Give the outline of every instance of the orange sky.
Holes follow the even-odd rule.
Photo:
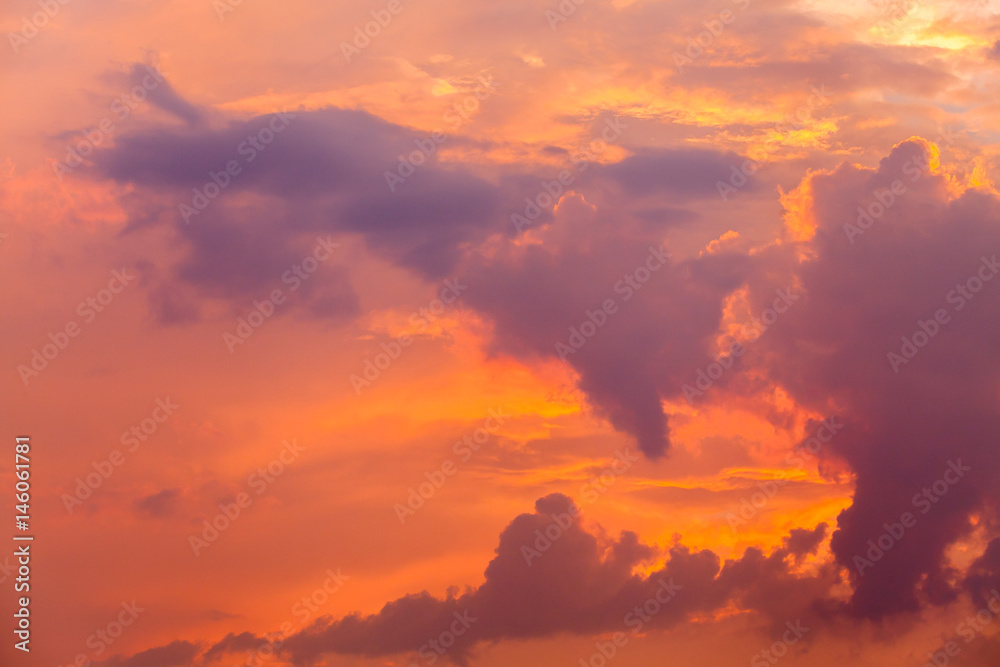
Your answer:
[[[0,261],[4,421],[10,455],[0,469],[6,513],[14,513],[13,437],[31,435],[34,535],[31,655],[3,640],[3,665],[196,667],[247,665],[247,647],[275,647],[265,665],[600,664],[601,647],[616,646],[607,664],[749,665],[923,665],[958,637],[948,665],[996,665],[998,624],[961,625],[1000,589],[998,292],[990,259],[1000,246],[997,164],[1000,2],[825,0],[419,2],[299,3],[128,0],[15,2],[0,9],[8,46],[0,50]],[[639,631],[621,616],[672,576],[684,587]],[[908,510],[916,523],[870,571],[859,571],[856,559]],[[444,651],[426,650],[439,622],[468,607],[481,616]],[[112,641],[99,638],[132,601],[143,611]],[[0,561],[5,617],[16,605],[4,549]],[[552,517],[572,502],[582,513],[567,529]],[[546,554],[533,540],[546,526],[560,534]],[[790,643],[786,622],[811,628]]]

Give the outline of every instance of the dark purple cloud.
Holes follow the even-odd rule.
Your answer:
[[[747,159],[736,154],[706,149],[645,149],[616,163],[598,169],[594,176],[611,178],[630,196],[669,195],[674,202],[695,198],[717,198],[719,194],[716,184],[720,181],[729,183],[732,167],[738,168]],[[750,191],[756,190],[759,184],[751,177],[741,190]]]
[[[247,632],[237,634],[233,633],[228,634],[221,640],[210,647],[201,657],[201,661],[205,663],[212,663],[218,661],[227,653],[241,653],[256,650],[263,645],[269,643],[268,639],[263,637],[259,637],[252,633]]]
[[[383,174],[397,167],[400,154],[412,153],[419,135],[361,112],[331,109],[297,113],[263,150],[248,148],[247,137],[282,121],[279,116],[263,116],[214,128],[160,129],[122,136],[114,148],[97,153],[94,159],[98,174],[140,186],[148,196],[132,202],[136,228],[171,220],[186,254],[150,287],[151,305],[164,323],[183,323],[196,317],[197,297],[186,287],[193,286],[202,294],[230,299],[239,307],[268,293],[282,274],[304,256],[312,235],[326,232],[360,234],[372,249],[426,279],[437,280],[465,267],[473,287],[466,301],[498,323],[497,351],[546,355],[607,298],[615,298],[626,312],[611,318],[605,330],[569,361],[581,372],[581,387],[616,427],[635,435],[645,453],[657,457],[668,449],[667,423],[659,399],[676,394],[709,358],[706,349],[720,319],[722,299],[743,281],[750,264],[744,256],[710,257],[678,265],[663,260],[656,225],[649,224],[648,211],[667,211],[667,219],[692,219],[695,214],[666,204],[693,197],[717,196],[716,184],[741,160],[735,155],[699,149],[652,149],[608,167],[592,163],[581,184],[614,207],[643,195],[631,238],[617,220],[597,219],[577,247],[557,242],[519,254],[506,248],[492,262],[468,254],[491,234],[513,235],[508,216],[542,187],[537,175],[503,174],[496,186],[478,177],[437,164],[435,155],[390,193]],[[306,284],[306,307],[316,316],[348,318],[358,314],[358,303],[346,274],[325,267],[322,280]],[[241,170],[206,208],[184,222],[175,207],[193,202],[193,189],[203,190],[209,173],[217,174],[234,158]],[[636,270],[645,279],[652,260],[659,271],[642,290],[618,283]],[[537,221],[540,226],[552,218],[548,212]],[[239,198],[253,197],[253,206]]]
[[[126,658],[117,656],[101,663],[102,666],[113,667],[185,667],[191,664],[202,649],[195,643],[178,640],[164,646],[152,648],[133,655]]]
[[[994,538],[988,545],[983,555],[972,564],[966,573],[964,583],[966,588],[970,594],[975,605],[980,608],[985,607],[989,599],[994,596],[994,591],[1000,591],[1000,538]]]
[[[970,532],[970,516],[995,502],[1000,417],[994,399],[1000,356],[992,337],[1000,326],[999,291],[988,283],[959,310],[948,295],[1000,251],[1000,207],[991,193],[970,190],[957,198],[943,176],[926,170],[926,145],[916,140],[902,143],[872,171],[848,165],[809,176],[808,218],[817,225],[815,237],[803,244],[789,241],[753,251],[737,242],[687,259],[665,257],[661,233],[622,212],[643,198],[638,210],[675,209],[678,199],[709,194],[737,156],[684,149],[644,152],[592,171],[576,185],[599,201],[595,211],[582,197],[568,197],[515,244],[508,216],[539,187],[536,174],[504,173],[495,183],[443,165],[434,157],[390,193],[383,174],[414,148],[415,133],[360,112],[331,109],[299,114],[190,225],[178,220],[177,205],[238,152],[246,137],[275,121],[269,115],[209,128],[161,129],[128,135],[94,158],[97,174],[138,185],[147,195],[136,208],[136,222],[171,221],[186,252],[167,279],[227,298],[256,296],[304,253],[317,233],[359,234],[374,251],[428,280],[457,272],[470,287],[463,301],[495,323],[491,351],[521,358],[562,358],[579,373],[581,387],[597,411],[635,438],[646,455],[657,458],[669,449],[669,420],[660,402],[677,399],[711,361],[726,298],[745,285],[752,314],[771,306],[776,291],[795,285],[803,297],[716,382],[708,400],[755,396],[779,384],[800,404],[821,414],[842,414],[849,425],[822,454],[847,464],[858,477],[854,504],[839,517],[831,548],[856,585],[848,610],[867,619],[917,610],[924,604],[947,604],[957,597],[959,576],[945,561],[945,548]],[[941,478],[955,460],[971,467],[872,568],[859,573],[855,559],[905,512],[920,511],[913,498]],[[347,276],[331,270],[315,297],[325,316],[351,317],[358,309]],[[886,358],[942,308],[950,314],[924,350],[894,370]],[[457,602],[416,597],[399,602],[399,608],[426,608],[424,618],[442,620]],[[378,618],[346,620],[358,633],[378,631]],[[162,298],[161,311],[178,319],[185,310]],[[878,75],[912,75],[901,62]],[[397,641],[408,644],[428,628],[421,626]],[[343,625],[324,630],[336,645]],[[887,196],[897,180],[903,190]]]
[[[130,234],[159,223],[171,225],[185,254],[167,276],[161,276],[155,311],[170,322],[191,320],[192,304],[162,295],[177,285],[191,285],[206,295],[232,299],[242,307],[246,300],[260,297],[279,285],[284,272],[303,259],[319,235],[359,234],[376,252],[431,281],[449,275],[460,261],[463,247],[480,240],[500,225],[498,189],[475,176],[441,167],[432,157],[392,193],[383,174],[398,167],[400,154],[412,154],[423,135],[384,122],[361,111],[328,110],[262,116],[214,127],[158,128],[123,134],[114,147],[94,153],[92,174],[139,186],[141,192],[123,201],[131,216]],[[324,266],[322,280],[304,284],[308,309],[316,316],[344,318],[357,315],[357,301],[347,275]]]
[[[183,98],[173,87],[159,68],[151,65],[133,64],[127,75],[127,80],[131,89],[127,93],[138,99],[145,98],[151,104],[161,109],[192,126],[204,123],[207,119],[207,112]],[[146,88],[145,94],[136,89],[140,87]]]
[[[652,457],[662,456],[669,447],[667,420],[659,402],[664,398],[681,396],[683,385],[693,381],[699,367],[712,361],[709,351],[720,323],[724,298],[744,282],[753,265],[746,255],[729,253],[679,261],[665,256],[670,251],[643,226],[633,233],[616,218],[598,216],[578,197],[565,200],[556,221],[539,232],[542,243],[505,248],[470,262],[466,280],[472,286],[465,300],[494,319],[496,335],[492,343],[493,351],[526,358],[551,357],[563,359],[580,373],[580,385],[594,406],[618,428],[635,436],[643,452]]]
[[[904,141],[872,171],[848,165],[813,176],[806,216],[818,226],[814,238],[803,244],[786,242],[747,254],[734,245],[726,251],[666,264],[626,303],[602,325],[579,348],[562,356],[580,373],[580,384],[593,404],[618,428],[635,435],[646,455],[659,456],[668,447],[668,421],[659,400],[678,397],[682,388],[709,359],[708,351],[721,322],[723,299],[746,284],[751,313],[761,312],[773,302],[775,290],[794,285],[801,297],[713,387],[707,401],[754,396],[779,384],[803,406],[823,414],[840,413],[847,426],[822,453],[825,460],[845,463],[858,476],[854,504],[840,515],[831,548],[855,587],[847,612],[869,619],[919,610],[924,604],[943,605],[956,600],[960,576],[945,560],[946,547],[970,533],[972,515],[995,505],[1000,417],[994,396],[1000,356],[992,338],[1000,328],[999,291],[991,282],[1000,249],[1000,207],[993,194],[971,190],[956,198],[945,177],[928,169],[928,149],[923,141]],[[615,282],[642,262],[648,237],[568,199],[552,223],[536,232],[539,242],[496,251],[469,270],[469,302],[496,321],[495,351],[528,358],[560,356],[555,344],[567,342],[614,291]],[[869,568],[855,561],[908,511],[916,524]],[[903,337],[910,339],[923,328],[936,332],[912,360],[892,366],[890,353],[903,354]],[[948,321],[935,328],[928,323],[943,309]],[[963,294],[958,285],[972,285],[979,292]]]
[[[995,196],[972,190],[953,200],[944,176],[925,170],[927,148],[922,141],[903,142],[872,171],[844,165],[831,173],[811,177],[811,213],[818,229],[795,273],[806,296],[755,348],[748,358],[806,407],[824,412],[834,406],[850,423],[821,454],[845,461],[858,477],[853,505],[840,515],[831,546],[838,561],[852,577],[855,587],[849,610],[856,615],[875,618],[919,609],[924,604],[947,604],[957,597],[957,575],[945,561],[945,548],[971,531],[970,515],[995,504],[1000,451],[994,446],[1000,436],[1000,414],[994,397],[1000,359],[993,335],[1000,327],[1000,285],[985,283],[971,300],[953,290],[971,279],[1000,250],[999,209]],[[916,522],[871,568],[859,567],[856,560],[908,511]],[[936,332],[912,359],[893,367],[888,354],[901,354],[904,343],[923,327]],[[942,309],[949,321],[936,329],[928,323]],[[897,180],[906,188],[890,202],[888,191]],[[858,211],[877,212],[870,224]],[[948,472],[958,462],[969,471]],[[880,212],[876,191],[888,206]],[[860,217],[862,235],[854,231]]]
[[[323,619],[285,640],[282,648],[296,664],[309,664],[327,652],[371,657],[412,652],[434,654],[434,640],[445,632],[462,626],[455,619],[473,619],[449,646],[446,656],[463,664],[476,643],[551,636],[562,633],[589,634],[611,631],[632,632],[673,627],[695,613],[711,611],[733,599],[760,609],[780,625],[792,615],[808,614],[814,596],[830,585],[831,579],[794,576],[788,572],[794,551],[786,546],[767,556],[752,548],[741,559],[724,563],[711,551],[692,551],[678,544],[671,548],[665,566],[645,577],[632,573],[635,567],[659,555],[656,550],[639,542],[635,533],[625,532],[608,542],[582,528],[570,498],[555,494],[537,500],[534,513],[517,516],[501,534],[495,557],[486,568],[484,583],[475,590],[441,599],[424,592],[389,602],[378,614],[348,616],[338,620]]]

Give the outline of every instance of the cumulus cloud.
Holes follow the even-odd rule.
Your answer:
[[[209,207],[185,225],[176,206],[231,159],[241,159],[240,146],[277,116],[230,121],[223,126],[161,129],[130,134],[94,157],[95,173],[144,189],[143,217],[168,220],[187,252],[167,279],[232,299],[257,295],[301,256],[309,238],[319,233],[359,234],[373,251],[428,280],[457,273],[471,285],[464,302],[494,323],[491,351],[524,359],[559,358],[574,367],[590,403],[617,428],[634,436],[647,456],[660,457],[669,450],[670,426],[662,402],[682,399],[687,385],[714,359],[727,301],[743,288],[749,313],[760,313],[773,302],[775,291],[795,286],[803,296],[715,385],[716,396],[754,396],[780,385],[801,406],[822,414],[840,413],[851,424],[823,453],[846,463],[858,478],[854,504],[839,517],[831,548],[855,583],[849,611],[870,619],[954,601],[960,576],[945,559],[946,547],[970,533],[972,514],[994,506],[1000,424],[993,389],[1000,359],[990,335],[1000,324],[988,281],[968,296],[958,288],[993,268],[1000,241],[995,223],[1000,209],[992,191],[964,189],[937,168],[937,151],[921,138],[902,142],[872,170],[848,164],[811,174],[785,200],[790,233],[784,241],[757,248],[729,239],[696,256],[671,257],[660,233],[618,212],[639,197],[647,209],[709,194],[737,156],[691,149],[644,151],[590,172],[578,193],[565,194],[557,209],[515,241],[507,217],[534,177],[508,173],[493,181],[431,159],[392,194],[382,177],[413,144],[415,133],[362,112],[331,109],[296,113],[281,135],[243,164],[243,170]],[[359,312],[347,275],[332,269],[310,302],[316,316],[350,318]],[[862,572],[855,560],[907,511],[918,519],[905,535],[905,547],[891,549]],[[924,512],[916,498],[959,462],[972,467]],[[442,620],[459,602],[416,596],[393,609],[424,608],[423,618]],[[355,637],[378,631],[378,618],[345,620]],[[929,342],[909,358],[906,346],[940,317]],[[186,309],[160,298],[163,316],[183,320]],[[337,646],[346,626],[333,625],[323,635]],[[424,624],[396,641],[407,645],[430,629]],[[307,653],[311,635],[302,636],[296,650]],[[811,539],[799,534],[792,552]],[[474,600],[491,594],[487,585]]]
[[[662,456],[669,447],[667,419],[659,402],[665,397],[682,395],[683,385],[693,380],[699,367],[710,362],[710,346],[721,321],[724,298],[743,283],[752,266],[747,256],[729,253],[676,261],[657,235],[629,235],[616,218],[596,213],[580,196],[565,199],[555,220],[534,237],[540,242],[506,247],[470,263],[468,303],[487,314],[495,322],[494,350],[525,358],[550,357],[564,360],[580,373],[580,385],[591,401],[616,427],[635,436],[643,452],[652,457]]]
[[[991,336],[1000,324],[991,293],[1000,243],[998,199],[988,190],[964,189],[939,168],[936,148],[922,138],[902,142],[872,170],[845,164],[829,172],[814,172],[786,199],[789,240],[747,253],[737,246],[682,261],[669,261],[640,291],[578,348],[561,355],[579,372],[582,389],[619,429],[633,433],[648,456],[665,452],[669,428],[659,401],[677,397],[700,365],[709,361],[710,342],[719,331],[724,299],[745,286],[749,312],[761,312],[771,304],[776,287],[794,284],[802,296],[713,389],[717,397],[756,396],[780,385],[802,406],[821,414],[841,413],[849,426],[824,450],[824,459],[845,462],[858,478],[853,505],[840,515],[831,547],[853,583],[855,590],[846,611],[866,619],[919,610],[923,604],[944,605],[957,599],[959,575],[945,558],[947,547],[970,533],[972,516],[996,507],[995,484],[1000,458],[994,445],[1000,433],[994,386],[1000,360]],[[469,301],[496,319],[495,348],[515,355],[559,356],[559,348],[614,291],[617,279],[642,262],[645,242],[581,206],[569,206],[535,237],[542,242],[503,249],[478,264],[468,280],[488,286],[470,294]],[[868,551],[908,511],[914,518],[895,548]],[[872,567],[862,566],[856,557],[872,560]]]
[[[738,560],[722,562],[717,555],[707,550],[693,551],[677,543],[665,555],[639,541],[635,534],[627,531],[612,539],[601,538],[581,525],[576,506],[565,496],[554,494],[537,500],[534,512],[516,517],[501,534],[496,555],[485,570],[485,582],[475,590],[441,599],[424,592],[389,602],[378,614],[348,616],[338,620],[323,619],[285,640],[282,648],[296,664],[308,664],[325,653],[372,656],[410,652],[431,655],[436,651],[462,664],[476,644],[498,640],[549,637],[560,633],[587,634],[614,631],[631,632],[671,628],[694,614],[714,610],[733,600],[760,610],[780,626],[792,614],[807,613],[813,596],[830,585],[830,578],[793,575],[790,570],[793,553],[787,546],[767,555],[753,548]],[[638,566],[651,563],[662,556],[667,562],[645,576],[635,573]],[[463,628],[455,619],[473,619],[452,641],[441,634]],[[435,647],[448,646],[443,654]]]
[[[493,238],[508,239],[513,235],[508,217],[524,197],[536,194],[540,183],[535,175],[505,173],[494,183],[436,162],[436,156],[390,193],[383,174],[396,166],[399,154],[411,152],[418,135],[365,113],[334,108],[294,114],[273,141],[259,150],[248,139],[285,116],[263,116],[214,127],[156,129],[127,135],[94,157],[96,174],[140,187],[146,195],[134,203],[135,225],[148,225],[150,220],[168,220],[187,252],[165,276],[150,267],[150,305],[164,323],[184,323],[197,317],[197,299],[190,290],[240,303],[267,293],[288,268],[300,261],[315,233],[359,234],[376,253],[430,281],[463,272],[473,286],[465,301],[497,323],[496,349],[516,354],[551,355],[573,328],[611,297],[626,311],[609,318],[608,327],[568,360],[581,374],[581,386],[599,411],[617,427],[635,436],[646,455],[659,457],[668,449],[667,419],[660,406],[661,397],[678,395],[700,367],[712,361],[708,348],[720,320],[723,299],[744,281],[751,264],[746,256],[730,253],[674,263],[656,231],[645,220],[633,225],[635,234],[623,234],[624,217],[605,213],[630,203],[639,210],[638,218],[661,209],[677,220],[694,215],[669,203],[718,195],[716,186],[742,158],[734,154],[703,149],[648,149],[604,167],[595,163],[582,181],[602,202],[596,217],[582,198],[570,197],[556,214],[539,219],[544,246],[505,246],[488,258],[471,251]],[[317,317],[349,319],[359,314],[359,303],[345,271],[325,266],[324,280],[305,284],[305,307]],[[194,190],[203,191],[207,179],[235,158],[241,170],[200,213],[183,215],[178,205],[191,203]]]
[[[786,388],[803,405],[822,412],[834,406],[852,422],[828,447],[826,454],[845,460],[858,478],[852,506],[840,515],[831,548],[855,584],[849,610],[860,616],[875,617],[919,609],[922,604],[945,604],[955,599],[957,577],[944,556],[947,546],[970,533],[972,515],[995,507],[999,455],[994,444],[1000,435],[1000,415],[993,395],[1000,358],[992,339],[1000,320],[993,304],[997,285],[980,279],[991,275],[1000,245],[997,198],[991,193],[973,189],[961,191],[936,167],[936,149],[922,139],[900,143],[874,170],[848,165],[809,176],[798,191],[806,204],[788,218],[798,229],[814,227],[815,235],[803,245],[807,257],[794,270],[806,297],[772,332],[759,341],[759,362],[772,382]],[[908,511],[916,520],[897,541],[870,569],[855,561]]]
[[[813,575],[794,572],[796,561],[819,548],[826,526],[794,531],[781,547],[768,554],[752,547],[740,559],[724,561],[711,551],[690,549],[677,541],[665,552],[640,542],[636,534],[625,530],[617,538],[608,537],[598,525],[586,526],[587,519],[570,498],[557,493],[538,499],[532,512],[519,515],[501,533],[495,556],[486,568],[482,586],[439,598],[420,591],[387,603],[377,614],[352,614],[339,619],[325,617],[290,635],[259,636],[248,632],[229,634],[199,655],[187,649],[182,653],[191,664],[214,664],[228,654],[236,654],[268,643],[297,665],[310,665],[327,654],[375,657],[416,653],[421,659],[442,658],[466,665],[479,644],[508,639],[545,638],[567,633],[585,635],[607,632],[633,633],[668,630],[696,614],[714,611],[732,602],[761,614],[775,628],[782,628],[789,618],[805,619],[808,625],[825,613],[816,603],[837,579],[828,567]],[[127,667],[156,667],[148,655],[181,655],[177,642],[120,661]],[[664,563],[643,576],[638,569]]]

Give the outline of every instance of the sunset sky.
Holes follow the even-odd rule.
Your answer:
[[[1000,663],[1000,112],[1000,0],[364,0],[349,2],[234,0],[11,0],[0,7],[5,44],[0,50],[0,277],[4,541],[14,534],[14,437],[31,436],[31,653],[14,648],[14,547],[0,549],[4,667],[312,667],[793,666],[994,667]]]

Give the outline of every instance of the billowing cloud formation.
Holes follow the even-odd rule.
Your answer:
[[[504,173],[495,184],[438,163],[435,155],[390,193],[383,176],[421,137],[361,112],[329,109],[252,118],[211,129],[162,129],[128,135],[94,159],[99,174],[143,188],[150,195],[133,210],[133,228],[164,219],[171,221],[188,252],[167,278],[154,278],[150,293],[152,309],[166,324],[192,320],[194,308],[184,300],[185,286],[241,302],[267,293],[277,279],[305,256],[314,237],[325,232],[360,234],[374,251],[429,280],[462,272],[473,287],[465,300],[497,323],[496,350],[509,353],[559,356],[573,365],[590,400],[618,428],[635,436],[646,455],[658,458],[668,449],[667,421],[660,398],[681,395],[682,387],[713,359],[708,352],[721,318],[724,298],[744,282],[752,265],[746,255],[729,252],[673,263],[660,235],[638,220],[652,209],[686,217],[676,200],[717,197],[717,185],[742,158],[734,154],[703,149],[647,150],[608,166],[593,164],[582,181],[597,193],[603,210],[631,206],[635,216],[597,214],[580,196],[566,199],[557,213],[539,218],[541,245],[515,246],[507,243],[515,234],[508,217],[542,186],[536,175]],[[320,282],[305,282],[306,306],[315,316],[345,318],[358,314],[358,302],[346,275],[334,266]],[[468,253],[491,237],[501,239],[502,246],[488,257]],[[592,326],[602,330],[580,348],[580,334]],[[224,167],[232,161],[240,171],[227,176]]]
[[[639,541],[635,534],[625,531],[616,539],[603,538],[581,526],[582,513],[566,495],[554,494],[537,500],[534,513],[518,515],[501,534],[495,557],[485,570],[485,582],[475,590],[441,599],[424,592],[391,601],[376,615],[351,615],[338,620],[324,618],[292,636],[269,639],[248,633],[230,634],[203,653],[197,662],[209,664],[228,654],[271,643],[299,665],[310,664],[326,653],[372,657],[416,652],[421,658],[445,656],[463,665],[478,642],[545,637],[563,633],[584,635],[605,632],[635,633],[670,628],[694,614],[716,610],[731,601],[764,614],[778,628],[790,618],[811,619],[819,613],[813,604],[835,580],[828,569],[815,576],[792,574],[792,566],[804,556],[815,551],[827,531],[824,524],[811,530],[796,529],[782,547],[768,555],[751,548],[738,560],[722,563],[717,555],[707,550],[693,551],[677,543],[665,555]],[[666,555],[666,564],[645,576],[636,573],[636,568]]]
[[[711,361],[708,351],[721,322],[724,298],[743,283],[751,265],[746,256],[729,253],[682,261],[673,261],[667,248],[654,236],[629,235],[616,219],[600,216],[579,196],[565,199],[554,222],[537,235],[541,242],[500,249],[489,258],[474,261],[467,277],[470,287],[468,302],[490,315],[496,326],[495,349],[512,355],[557,357],[571,364],[580,373],[580,387],[617,428],[633,434],[646,455],[658,458],[668,449],[667,422],[660,403],[662,397],[681,395],[684,384],[694,381],[698,368]]]
[[[815,628],[807,648],[781,664],[918,665],[1000,590],[1000,531],[997,524],[997,197],[989,179],[997,164],[998,0],[703,0],[303,3],[290,13],[282,3],[214,2],[71,3],[43,0],[0,7],[10,45],[2,67],[18,102],[5,105],[0,176],[0,300],[18,324],[4,333],[4,366],[21,377],[5,398],[20,426],[52,455],[32,485],[40,500],[74,489],[92,497],[83,512],[37,504],[55,559],[32,590],[33,660],[66,665],[125,651],[126,667],[227,667],[258,651],[327,567],[342,567],[356,578],[314,612],[334,615],[293,636],[283,623],[280,662],[380,663],[448,641],[451,658],[494,664],[570,663],[605,630],[631,632],[625,615],[648,600],[663,605],[644,626],[668,628],[615,659],[615,667],[653,662],[659,653],[690,664],[743,664],[796,617]],[[188,555],[184,537],[231,500],[286,436],[308,445],[309,460],[285,474],[200,556]],[[563,528],[550,515],[570,506],[554,490],[585,499],[604,456],[636,440],[647,457],[594,508],[613,539],[587,522]],[[402,530],[389,508],[445,474],[437,450],[482,433],[488,442]],[[186,406],[120,467],[110,450],[166,394]],[[109,627],[119,601],[136,598],[151,612],[98,657],[88,636]],[[266,332],[233,357],[233,336],[252,332],[251,303],[299,284]],[[999,664],[995,620],[949,664]],[[412,320],[447,278],[469,286],[429,327]],[[136,285],[104,307],[107,273],[126,266]],[[779,471],[799,435],[817,435],[815,455]],[[492,405],[512,414],[494,433],[479,424]],[[942,138],[942,168],[928,166],[926,140]],[[93,295],[102,302],[96,319],[73,307]],[[482,76],[500,83],[486,100],[473,96]],[[684,587],[662,604],[661,574]],[[296,284],[305,261],[321,264],[315,276]]]
[[[724,299],[745,284],[749,313],[764,313],[783,286],[795,286],[795,303],[712,388],[718,397],[740,393],[751,397],[776,385],[787,389],[801,405],[821,414],[840,413],[850,426],[823,453],[846,462],[858,476],[854,505],[839,518],[833,551],[856,583],[850,609],[862,618],[918,610],[921,603],[944,604],[956,599],[956,575],[945,559],[946,546],[969,534],[973,515],[996,506],[995,484],[1000,456],[993,445],[1000,436],[1000,421],[993,390],[1000,360],[992,341],[1000,318],[987,304],[999,266],[998,199],[985,191],[960,191],[938,170],[936,148],[918,139],[902,143],[873,170],[844,165],[830,173],[813,173],[789,199],[789,238],[803,238],[750,253],[721,252],[666,265],[616,314],[594,316],[628,268],[625,257],[642,266],[644,242],[590,214],[582,203],[563,200],[567,208],[539,237],[543,243],[499,251],[469,278],[492,286],[470,295],[470,301],[494,316],[497,326],[496,348],[516,354],[561,355],[580,372],[581,386],[617,427],[635,434],[647,455],[663,452],[666,426],[659,400],[675,397],[709,359],[710,342],[719,331]],[[740,371],[753,368],[756,381],[746,381]]]
[[[752,548],[740,560],[720,564],[719,557],[708,551],[693,552],[679,544],[670,549],[666,565],[645,577],[632,573],[637,566],[654,558],[656,551],[640,543],[634,533],[626,532],[606,544],[584,529],[575,518],[576,509],[567,497],[556,494],[538,500],[534,513],[517,516],[501,535],[497,555],[485,570],[486,582],[475,591],[441,600],[422,592],[387,604],[377,615],[351,616],[334,622],[322,621],[285,641],[285,649],[298,664],[306,664],[325,652],[373,656],[412,651],[430,655],[439,646],[448,648],[447,654],[460,662],[476,642],[551,636],[560,633],[591,634],[609,631],[637,632],[647,629],[672,627],[694,613],[712,611],[734,598],[777,612],[784,620],[798,602],[793,589],[816,590],[822,580],[788,574],[790,548],[780,549],[768,556]],[[475,620],[460,635],[455,619]],[[452,647],[450,638],[440,639],[446,631],[457,632]],[[781,598],[784,608],[779,610],[773,600]]]
[[[361,112],[330,109],[312,112],[286,112],[229,122],[218,127],[162,128],[122,135],[114,147],[95,153],[92,173],[141,187],[145,197],[127,199],[133,230],[163,222],[173,226],[186,254],[166,279],[171,288],[155,290],[154,310],[165,320],[184,320],[187,309],[165,293],[184,293],[184,286],[193,286],[206,295],[242,300],[264,295],[294,266],[308,256],[317,239],[332,234],[360,234],[375,252],[430,279],[448,275],[459,262],[461,246],[483,239],[497,219],[497,188],[474,176],[426,163],[392,194],[383,175],[398,164],[398,155],[412,153],[419,135]],[[307,308],[318,317],[349,317],[358,313],[357,298],[343,270],[328,266],[323,283],[303,282]]]
[[[590,401],[615,427],[634,436],[647,456],[660,457],[669,447],[669,424],[661,402],[686,398],[686,390],[713,360],[728,301],[743,287],[749,314],[762,313],[785,294],[787,311],[714,385],[715,396],[754,396],[781,386],[801,406],[819,414],[841,414],[849,425],[822,454],[845,462],[858,477],[854,505],[840,516],[831,548],[856,585],[849,610],[860,617],[876,618],[955,600],[959,576],[945,559],[945,548],[970,532],[975,515],[994,506],[1000,424],[993,388],[1000,360],[990,337],[1000,321],[995,309],[986,308],[996,267],[998,200],[986,190],[963,189],[938,170],[936,150],[919,138],[902,143],[873,170],[844,164],[833,171],[812,173],[787,200],[789,233],[783,242],[755,249],[731,238],[687,259],[672,258],[660,235],[616,209],[630,197],[652,197],[663,206],[710,193],[732,156],[704,151],[649,151],[591,172],[583,184],[594,191],[595,207],[584,194],[565,194],[553,214],[516,236],[505,218],[529,188],[528,176],[507,174],[493,183],[430,159],[391,195],[383,186],[385,167],[413,146],[414,133],[361,112],[332,109],[286,116],[263,116],[211,129],[161,130],[128,136],[94,158],[99,173],[146,188],[161,208],[145,209],[146,222],[166,215],[189,250],[172,277],[212,294],[233,297],[261,289],[301,256],[307,239],[324,232],[358,233],[374,251],[430,280],[457,272],[471,285],[465,302],[494,322],[493,351],[523,358],[560,358],[573,366]],[[184,224],[175,206],[230,160],[243,158],[252,153],[216,200]],[[335,274],[317,290],[314,312],[345,317],[357,311],[347,277]],[[463,598],[441,601],[418,595],[393,608],[422,607],[423,618],[442,620]],[[355,638],[378,631],[378,618],[345,620]],[[269,126],[283,128],[259,151],[249,139]],[[420,626],[395,641],[407,646],[429,628]],[[334,646],[346,636],[337,624],[325,630]],[[307,653],[311,635],[302,636],[295,650]],[[478,604],[492,593],[488,584],[474,595]],[[596,570],[611,575],[602,560]]]
[[[789,221],[800,230],[815,227],[815,236],[802,247],[808,257],[794,271],[806,296],[759,344],[759,353],[752,361],[765,366],[768,377],[812,410],[842,413],[851,422],[824,453],[844,459],[858,477],[853,505],[840,516],[831,547],[840,563],[852,574],[855,586],[850,609],[859,616],[872,617],[919,609],[921,603],[944,604],[956,597],[956,574],[945,559],[945,547],[969,533],[973,516],[997,507],[995,479],[1000,471],[1000,415],[994,394],[1000,359],[994,340],[1000,321],[994,302],[1000,245],[998,200],[986,191],[968,190],[959,194],[937,167],[936,148],[916,139],[901,144],[873,170],[847,165],[808,177],[798,192],[807,202]]]

